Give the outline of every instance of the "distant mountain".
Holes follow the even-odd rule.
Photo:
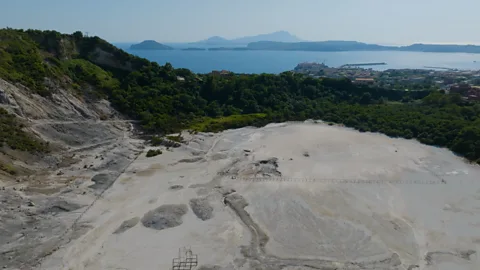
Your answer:
[[[146,40],[138,44],[134,44],[130,46],[130,49],[135,50],[173,50],[173,48],[169,46],[159,43],[153,40]]]
[[[222,37],[218,36],[214,36],[205,40],[197,42],[195,42],[199,44],[210,45],[226,45],[230,43],[230,41]]]
[[[253,42],[265,41],[282,42],[300,42],[301,40],[295,36],[286,31],[277,31],[277,32],[266,34],[259,34],[261,35],[243,37],[229,40],[218,36],[214,36],[202,41],[194,42],[198,44],[219,45],[246,45]]]
[[[244,44],[246,44],[254,42],[264,41],[281,42],[287,42],[292,43],[297,42],[301,42],[302,40],[286,31],[279,31],[272,33],[268,34],[264,34],[239,38],[232,40],[233,43]]]
[[[229,42],[229,40],[219,36],[215,36],[208,38],[206,41],[206,42],[215,43]]]

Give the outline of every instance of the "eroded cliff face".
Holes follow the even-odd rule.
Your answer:
[[[91,100],[86,100],[81,97],[79,93],[75,94],[73,91],[65,89],[53,80],[45,78],[45,81],[49,88],[53,90],[51,97],[43,97],[34,93],[27,88],[19,84],[14,85],[0,78],[0,106],[10,112],[22,118],[34,120],[68,121],[79,120],[94,120],[120,118],[120,116],[110,105],[108,101],[103,99]]]
[[[136,157],[141,152],[142,142],[132,138],[134,122],[125,119],[111,107],[109,102],[103,99],[95,99],[87,98],[81,93],[64,88],[62,83],[46,78],[45,83],[52,93],[49,97],[42,97],[26,87],[0,79],[0,107],[13,114],[18,122],[22,123],[24,131],[40,141],[49,143],[49,151],[44,153],[29,152],[11,148],[6,143],[0,150],[0,164],[5,167],[0,172],[0,200],[2,204],[0,211],[0,265],[10,269],[32,269],[44,257],[87,230],[87,225],[78,224],[76,220],[85,210],[118,176]],[[92,188],[94,176],[101,178],[102,186]]]

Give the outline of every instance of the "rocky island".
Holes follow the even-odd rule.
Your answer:
[[[134,44],[130,46],[130,49],[135,50],[173,50],[174,48],[157,42],[153,40],[146,40],[138,44]]]

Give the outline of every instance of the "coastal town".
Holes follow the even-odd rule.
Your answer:
[[[293,71],[318,78],[347,78],[357,84],[368,85],[372,87],[392,88],[398,90],[409,91],[425,89],[438,90],[443,90],[448,93],[458,93],[468,100],[480,101],[480,70],[463,70],[428,67],[424,69],[390,69],[383,71],[378,71],[371,68],[363,68],[366,64],[355,65],[349,64],[337,68],[328,66],[321,63],[300,63],[295,67]]]

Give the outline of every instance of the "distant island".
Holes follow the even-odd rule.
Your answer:
[[[333,52],[338,51],[400,51],[423,52],[465,53],[480,53],[480,46],[474,45],[448,45],[426,44],[415,44],[407,46],[386,46],[374,44],[370,44],[354,41],[333,41],[311,42],[285,42],[265,41],[251,42],[245,47],[223,47],[214,50],[262,50],[285,51],[329,51]]]
[[[188,48],[184,48],[180,50],[187,51],[204,51],[207,49],[205,48],[199,48],[195,47],[192,47]]]
[[[253,42],[263,41],[284,42],[290,42],[292,43],[297,42],[301,42],[302,40],[286,31],[278,31],[272,33],[256,35],[254,36],[249,36],[233,39],[230,40],[219,36],[214,36],[209,38],[205,40],[192,43],[192,44],[213,45],[217,46],[238,45],[246,45]]]
[[[173,50],[174,48],[157,42],[153,40],[146,40],[138,44],[134,44],[130,46],[130,49],[135,50]]]

